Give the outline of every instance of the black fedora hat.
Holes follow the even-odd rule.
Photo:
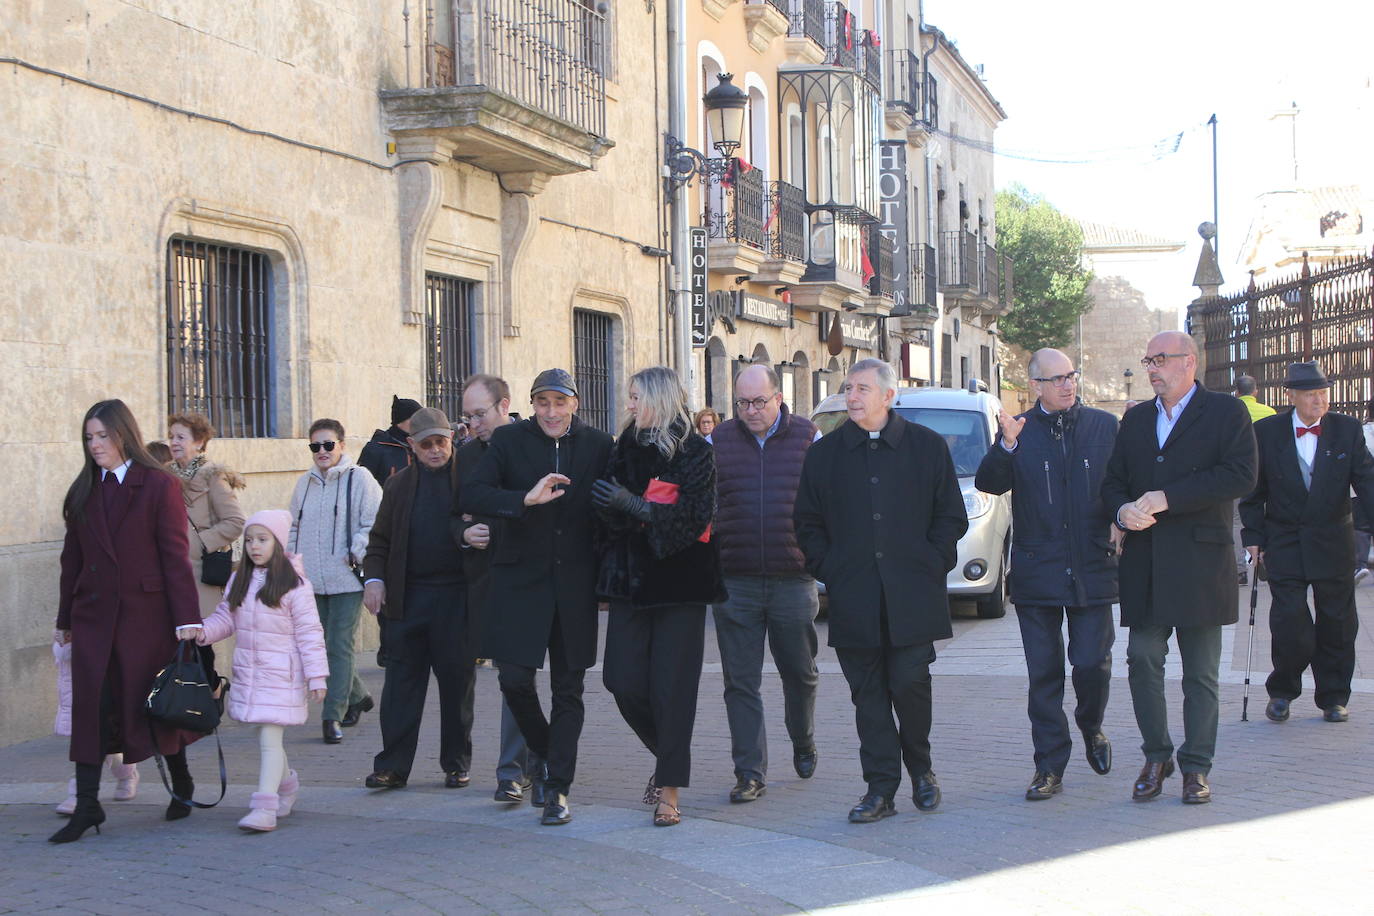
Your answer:
[[[1334,381],[1328,380],[1322,372],[1316,361],[1290,363],[1287,368],[1287,373],[1283,383],[1284,389],[1299,390],[1312,390],[1330,387],[1334,385]]]

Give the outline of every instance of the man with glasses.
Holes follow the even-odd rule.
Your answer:
[[[1112,766],[1111,744],[1101,730],[1109,693],[1115,627],[1110,609],[1117,596],[1116,561],[1109,540],[1113,527],[1099,493],[1117,430],[1117,418],[1104,411],[1083,406],[1078,396],[1078,376],[1069,357],[1057,349],[1036,350],[1029,362],[1030,382],[1038,400],[1028,411],[1016,417],[999,413],[1000,439],[984,456],[975,479],[976,488],[990,494],[1013,493],[1011,600],[1016,607],[1029,679],[1028,712],[1031,724],[1035,772],[1024,797],[1029,801],[1045,800],[1060,792],[1073,743],[1063,707],[1065,680],[1064,618],[1068,618],[1068,652],[1077,704],[1074,714],[1092,770],[1105,776]]]
[[[1248,494],[1255,484],[1257,463],[1255,439],[1246,405],[1225,394],[1209,391],[1196,382],[1197,348],[1189,335],[1171,330],[1152,337],[1142,363],[1157,398],[1134,407],[1123,417],[1101,493],[1123,539],[1119,569],[1121,624],[1130,629],[1128,645],[1129,684],[1146,762],[1133,788],[1133,800],[1146,802],[1161,794],[1163,780],[1174,772],[1174,746],[1169,732],[1164,687],[1164,663],[1171,633],[1176,638],[1183,669],[1185,739],[1178,752],[1178,765],[1183,773],[1183,803],[1202,804],[1211,800],[1208,778],[1214,755],[1218,721],[1218,677],[1223,627],[1238,620],[1231,525],[1235,500]]]
[[[735,417],[720,424],[708,438],[715,447],[718,497],[714,534],[719,546],[728,600],[712,607],[724,678],[724,695],[737,785],[728,794],[732,803],[750,803],[765,794],[768,760],[761,688],[764,644],[767,640],[782,683],[786,726],[793,748],[794,769],[803,780],[812,777],[819,757],[814,741],[814,708],[818,674],[816,664],[818,599],[815,581],[809,574],[795,536],[792,515],[805,454],[820,432],[809,420],[791,413],[783,400],[776,371],[758,363],[744,368],[735,379]]]
[[[463,542],[463,565],[468,588],[469,628],[470,647],[481,653],[482,620],[489,606],[489,576],[492,544],[502,533],[506,522],[494,517],[476,517],[460,513],[461,485],[473,475],[496,430],[510,423],[510,389],[504,379],[479,373],[464,381],[462,403],[463,421],[471,438],[455,454],[460,487],[453,504],[455,530]],[[493,800],[505,804],[519,804],[524,798],[524,790],[532,787],[527,775],[527,747],[504,696],[501,701],[500,748],[496,773],[498,782]],[[529,798],[534,807],[544,806],[542,779]]]

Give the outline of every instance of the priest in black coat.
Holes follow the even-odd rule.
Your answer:
[[[1183,802],[1197,805],[1211,800],[1208,778],[1214,756],[1219,712],[1218,679],[1223,626],[1236,622],[1238,609],[1232,526],[1235,500],[1248,494],[1255,484],[1255,441],[1246,405],[1229,395],[1209,391],[1196,382],[1197,348],[1189,335],[1172,330],[1152,337],[1142,363],[1157,397],[1129,409],[1121,422],[1101,494],[1123,540],[1119,564],[1121,624],[1128,628],[1129,685],[1146,761],[1132,791],[1135,801],[1147,801],[1161,794],[1163,780],[1174,772],[1174,745],[1170,735],[1164,689],[1164,663],[1171,634],[1176,638],[1183,669],[1185,739],[1178,751],[1178,765],[1184,775]]]
[[[1259,421],[1253,426],[1259,449],[1259,478],[1255,490],[1241,503],[1242,539],[1250,553],[1266,564],[1272,602],[1269,617],[1273,671],[1265,683],[1269,697],[1266,716],[1277,723],[1289,718],[1291,701],[1302,695],[1302,674],[1310,665],[1316,685],[1314,700],[1328,722],[1347,721],[1358,624],[1354,594],[1355,557],[1350,494],[1352,486],[1364,505],[1374,505],[1374,461],[1366,447],[1360,422],[1354,417],[1328,412],[1330,384],[1314,361],[1290,364],[1284,383],[1293,409]],[[1315,619],[1306,601],[1308,588],[1312,589]]]
[[[829,636],[851,690],[867,792],[849,814],[850,822],[867,823],[895,814],[894,800],[904,763],[915,786],[914,801],[923,811],[935,808],[941,793],[931,765],[929,737],[932,699],[929,666],[935,657],[933,641],[952,636],[945,577],[957,562],[957,545],[969,524],[950,452],[942,437],[923,426],[908,422],[890,408],[896,393],[896,375],[886,362],[865,358],[854,365],[845,380],[847,422],[811,446],[805,458],[794,509],[796,535],[810,573],[826,584],[830,611]]]

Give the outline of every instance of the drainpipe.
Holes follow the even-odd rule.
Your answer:
[[[674,312],[674,363],[691,402],[696,402],[696,388],[692,362],[689,270],[688,212],[685,183],[677,183],[670,193],[670,222],[672,262],[671,300]],[[686,0],[667,0],[667,27],[668,133],[685,143],[688,139],[686,127]],[[662,137],[657,155],[663,159]]]
[[[935,208],[939,205],[936,196],[937,190],[934,185],[935,175],[935,166],[930,155],[924,155],[925,165],[926,207],[926,233],[932,247],[936,252],[935,264],[937,296],[938,301],[938,279],[941,263],[939,247],[941,241],[936,235],[937,225]],[[944,322],[944,310],[937,300],[937,318],[932,327],[930,376],[932,386],[938,386],[941,380],[940,369],[943,345],[942,329]],[[925,46],[924,20],[918,22],[917,39],[922,51],[923,85],[922,89],[924,93],[925,75],[929,73],[928,63],[938,46],[938,39],[934,40],[928,51]],[[934,133],[922,151],[928,153]],[[928,99],[925,114],[929,113]]]

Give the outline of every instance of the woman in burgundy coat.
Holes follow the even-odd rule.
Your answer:
[[[72,721],[70,759],[75,762],[77,805],[69,824],[50,838],[51,842],[71,842],[106,819],[97,798],[101,765],[106,754],[122,751],[127,764],[151,757],[155,750],[143,704],[154,675],[172,656],[178,639],[194,639],[201,625],[196,587],[188,557],[186,513],[179,484],[147,453],[133,415],[121,400],[106,400],[93,405],[82,420],[85,464],[68,491],[62,510],[67,527],[62,556],[57,638],[72,645]],[[177,796],[190,799],[193,789],[183,747],[198,736],[154,726],[158,752],[166,756]],[[169,821],[187,816],[191,808],[174,800],[165,813]]]

